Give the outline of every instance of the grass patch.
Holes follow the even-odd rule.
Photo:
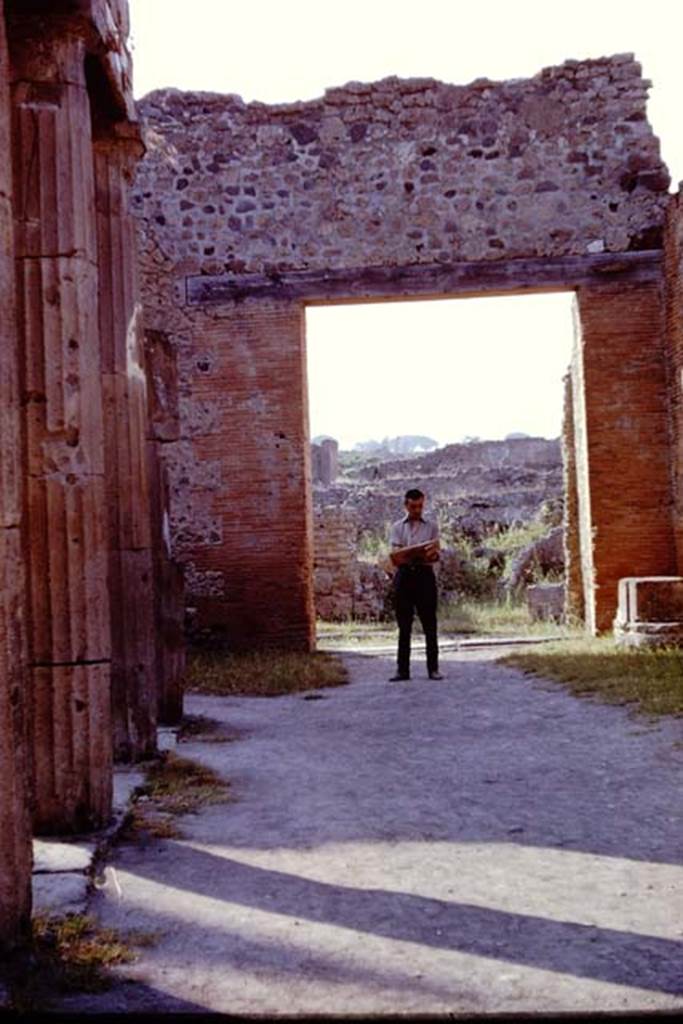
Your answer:
[[[91,918],[85,915],[70,915],[66,917],[35,916],[32,922],[32,941],[29,955],[12,965],[7,975],[12,1009],[21,1013],[47,1009],[56,993],[99,992],[111,988],[112,980],[106,969],[114,965],[130,962],[136,958],[127,941],[114,930],[98,927]]]
[[[228,799],[227,791],[230,785],[209,768],[169,751],[148,769],[146,783],[139,789],[139,796],[148,797],[157,811],[172,814],[182,814],[194,811],[203,804],[222,802]]]
[[[262,651],[243,653],[199,650],[188,652],[186,683],[188,690],[202,694],[271,697],[325,687],[341,685],[348,681],[347,672],[341,660],[329,653],[306,653],[275,651]]]
[[[463,599],[441,606],[439,612],[439,628],[442,633],[452,633],[499,636],[509,635],[530,636],[542,636],[557,635],[571,637],[576,636],[585,629],[582,624],[562,624],[551,621],[533,620],[524,600],[506,599],[495,601],[478,601],[470,599]]]
[[[439,634],[443,639],[452,636],[558,636],[570,638],[583,635],[584,628],[582,624],[560,624],[550,621],[533,621],[524,599],[483,600],[463,599],[440,604],[438,616]],[[347,621],[343,622],[317,622],[319,643],[332,646],[339,643],[363,645],[392,644],[396,642],[397,628],[395,624]],[[418,636],[422,634],[421,626],[416,615],[413,632]]]
[[[177,743],[197,741],[212,743],[224,743],[231,742],[239,738],[242,733],[225,723],[203,715],[197,715],[185,714],[177,734]]]
[[[162,838],[181,838],[183,833],[173,816],[195,812],[205,804],[224,802],[231,800],[230,784],[210,769],[196,762],[168,751],[147,769],[146,782],[137,789],[135,798],[121,833],[122,840],[130,840],[147,837]]]
[[[630,650],[617,647],[612,637],[589,638],[583,637],[544,645],[542,650],[515,652],[504,656],[499,660],[505,664],[531,674],[563,683],[577,697],[595,697],[606,702],[632,706],[632,711],[654,717],[683,715],[683,652],[678,648],[667,648]]]

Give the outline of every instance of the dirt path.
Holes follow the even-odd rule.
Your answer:
[[[496,1012],[683,1009],[683,879],[680,807],[683,726],[674,719],[655,726],[628,716],[626,710],[576,698],[496,664],[492,651],[446,654],[444,682],[428,682],[420,665],[410,684],[389,684],[391,658],[350,657],[351,686],[321,692],[315,701],[301,695],[272,699],[190,697],[186,710],[229,722],[241,735],[234,743],[184,743],[181,752],[217,769],[231,780],[237,801],[180,819],[187,838],[120,847],[93,906],[105,925],[160,931],[160,940],[135,965],[117,969],[135,979],[102,996],[65,1000],[62,1008],[125,1010],[202,1010],[255,1014]]]

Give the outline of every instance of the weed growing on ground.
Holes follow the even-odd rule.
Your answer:
[[[224,722],[202,715],[185,714],[177,734],[177,743],[196,741],[211,743],[224,743],[231,742],[239,737],[239,732]]]
[[[182,814],[194,811],[203,804],[222,802],[230,798],[227,792],[230,784],[218,776],[213,770],[198,763],[169,751],[148,769],[146,783],[139,789],[139,795],[147,797],[153,802],[155,809],[164,813]]]
[[[99,992],[108,989],[112,982],[106,971],[107,967],[133,961],[136,956],[127,943],[131,936],[125,939],[112,929],[99,928],[91,918],[85,915],[71,915],[64,917],[37,915],[32,920],[32,940],[29,952],[11,966],[7,977],[12,1009],[21,1013],[29,1013],[49,1008],[50,1000],[56,993]]]
[[[271,697],[325,687],[341,685],[348,682],[348,674],[342,662],[332,654],[319,652],[310,654],[282,651],[262,651],[243,653],[203,650],[189,651],[186,673],[186,686],[189,691],[213,695],[230,695]]]
[[[505,664],[531,674],[563,683],[577,697],[595,697],[610,703],[632,705],[633,711],[654,717],[666,715],[683,716],[683,652],[678,648],[638,649],[619,648],[611,637],[590,638],[584,637],[544,645],[542,650],[516,652],[503,656],[500,660]]]
[[[219,777],[216,773],[200,764],[169,751],[147,768],[145,783],[137,789],[135,798],[121,833],[122,840],[129,840],[143,836],[158,838],[182,838],[183,832],[174,820],[174,816],[193,812],[205,804],[230,801],[229,782]]]
[[[585,628],[580,624],[562,624],[545,620],[533,620],[524,601],[510,597],[498,600],[484,601],[464,599],[442,604],[439,610],[439,627],[442,634],[450,633],[495,636],[507,635],[526,636],[565,636],[570,637],[578,635]]]
[[[560,624],[550,621],[533,621],[524,600],[509,597],[499,600],[479,601],[470,598],[445,601],[440,604],[438,617],[440,637],[445,638],[453,636],[553,636],[570,637],[582,635],[585,627],[580,623]],[[373,645],[396,642],[396,626],[385,623],[347,621],[334,623],[318,622],[318,637],[321,643],[332,645],[341,642]],[[422,632],[417,616],[414,623],[414,633],[419,636]]]

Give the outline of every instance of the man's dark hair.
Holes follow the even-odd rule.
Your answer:
[[[405,495],[405,501],[410,500],[417,500],[425,497],[422,491],[416,488],[408,490]]]

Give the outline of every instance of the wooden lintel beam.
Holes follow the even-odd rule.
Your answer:
[[[647,250],[577,256],[487,260],[446,264],[419,264],[401,267],[376,267],[294,271],[239,275],[200,275],[185,277],[186,304],[196,305],[238,302],[247,299],[279,299],[287,301],[324,302],[402,298],[425,296],[481,295],[511,292],[554,290],[571,290],[587,285],[642,283],[656,278],[661,272],[662,250]]]

